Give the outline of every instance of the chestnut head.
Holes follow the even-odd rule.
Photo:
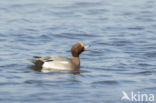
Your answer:
[[[76,43],[76,44],[72,46],[71,51],[71,55],[74,57],[79,57],[79,56],[85,49],[84,44],[81,42],[80,42]]]

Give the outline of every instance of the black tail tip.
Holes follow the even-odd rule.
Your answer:
[[[38,56],[37,56],[33,56],[33,58],[42,58]]]

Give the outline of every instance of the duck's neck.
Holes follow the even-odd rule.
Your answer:
[[[72,63],[73,63],[76,68],[79,68],[80,66],[80,61],[79,57],[77,57],[71,56]]]

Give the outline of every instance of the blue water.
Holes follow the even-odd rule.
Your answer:
[[[123,96],[122,91],[129,93],[133,91],[139,93],[153,94],[155,97],[155,101],[150,103],[156,102],[156,0],[84,0],[10,0],[1,0],[0,3],[0,103],[129,103],[127,100],[123,101],[120,99]],[[86,45],[90,44],[91,46],[90,50],[85,52],[80,56],[81,62],[81,68],[82,72],[80,74],[69,72],[56,72],[44,73],[33,70],[29,67],[32,65],[27,59],[31,58],[35,55],[39,56],[50,55],[57,55],[70,57],[70,47],[78,41],[82,41]]]

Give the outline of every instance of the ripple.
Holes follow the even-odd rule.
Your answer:
[[[79,3],[75,3],[75,6],[85,7],[96,6],[103,5],[99,2],[77,2]]]
[[[154,90],[155,92],[156,88],[156,87],[147,87],[149,88],[144,88],[144,89],[152,91],[150,90]]]
[[[146,56],[151,58],[155,58],[156,56],[156,52],[152,51],[154,52],[150,52],[143,54]]]
[[[116,85],[120,83],[114,80],[107,80],[105,81],[99,81],[91,83],[93,84],[101,84],[112,85]]]
[[[88,38],[97,37],[97,36],[89,34],[82,33],[84,34],[78,33],[64,33],[60,34],[54,34],[55,37],[65,38],[70,39],[77,39]]]
[[[156,83],[156,79],[150,79],[150,82],[154,84]]]
[[[120,80],[121,83],[132,84],[136,83],[136,81],[132,80]]]
[[[21,83],[15,82],[0,82],[0,86],[4,86],[13,85],[19,85]]]
[[[26,80],[24,83],[28,84],[39,83],[39,84],[42,83],[41,81],[37,80]]]
[[[102,15],[100,14],[105,13],[109,11],[106,9],[94,9],[92,10],[88,10],[87,13],[89,15],[98,15],[96,14]],[[100,19],[103,20],[109,20],[106,18],[102,18],[104,19]]]
[[[115,41],[114,40],[113,45],[118,46],[122,46],[131,45],[133,43],[131,41],[127,40],[118,40],[120,41]]]
[[[21,23],[29,23],[33,22],[29,20],[24,18],[20,18],[22,19],[15,19],[9,20],[6,22],[11,23],[18,23],[16,22]]]
[[[138,26],[134,27],[130,27],[126,29],[133,30],[142,30],[146,29],[142,26]]]
[[[2,8],[1,6],[0,11],[7,12],[8,12],[8,9],[6,8]]]
[[[124,73],[130,75],[135,75],[133,76],[138,75],[151,75],[155,72],[151,71],[146,70],[137,72],[128,73]]]
[[[140,71],[142,72],[138,72],[138,74],[149,75],[150,75],[154,72],[150,71]]]
[[[151,64],[145,63],[140,63],[137,65],[145,67],[152,66]]]
[[[103,55],[104,52],[101,50],[90,50],[90,54],[93,56],[99,56]]]
[[[5,64],[3,65],[0,66],[0,67],[4,68],[2,67],[9,67],[7,68],[12,67],[16,67],[18,65],[16,64],[6,64],[8,65]]]
[[[129,12],[125,12],[121,15],[130,16],[135,15],[137,13]]]

